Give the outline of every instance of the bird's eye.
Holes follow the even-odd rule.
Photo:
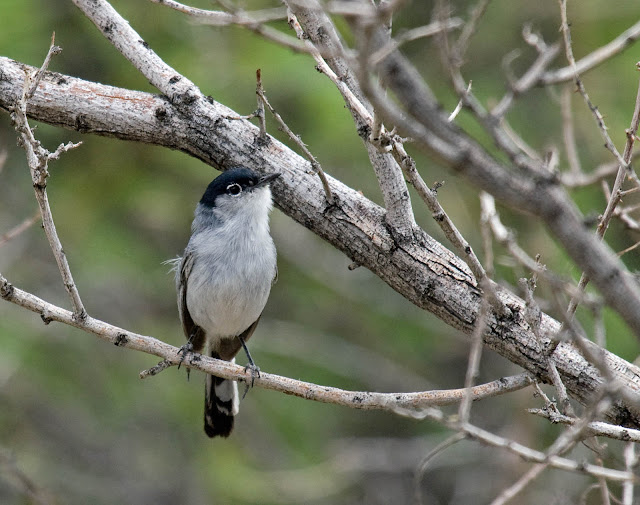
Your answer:
[[[227,186],[227,193],[233,196],[237,196],[242,192],[242,188],[239,183],[234,183]]]

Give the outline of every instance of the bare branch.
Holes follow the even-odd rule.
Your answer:
[[[328,205],[334,205],[334,198],[326,176],[320,164],[302,141],[298,135],[294,134],[292,130],[288,127],[278,112],[273,107],[268,100],[264,91],[260,75],[260,71],[257,71],[257,77],[258,83],[256,93],[264,105],[266,105],[280,126],[280,129],[285,132],[294,143],[299,146],[310,163],[313,170],[320,178],[325,194]],[[262,133],[264,126],[261,126]]]
[[[25,96],[26,101],[31,98],[37,88],[41,78],[45,71],[47,70],[52,57],[60,53],[63,49],[58,46],[55,46],[55,31],[52,35],[50,47],[48,52],[43,63],[40,69],[32,78],[32,82],[30,88],[26,91]]]
[[[622,186],[626,177],[630,175],[631,171],[630,165],[635,139],[640,123],[640,82],[639,82],[635,105],[629,129],[626,130],[627,139],[622,157],[613,187],[604,212],[598,224],[596,233],[598,238],[602,240],[608,228],[617,206],[621,200],[621,194]],[[573,315],[577,309],[578,301],[574,297],[571,301],[567,310],[568,314]],[[584,272],[580,278],[579,289],[584,290],[589,281],[588,275]]]
[[[192,17],[198,22],[215,26],[241,25],[254,25],[274,21],[286,19],[286,10],[283,8],[266,9],[258,11],[248,12],[239,11],[231,13],[223,11],[214,11],[191,7],[173,0],[150,0],[151,2],[163,5]]]
[[[61,154],[80,145],[71,143],[61,145],[52,153],[45,149],[35,138],[27,119],[27,99],[33,95],[44,74],[52,56],[60,52],[60,48],[54,45],[54,37],[52,37],[51,45],[42,68],[35,72],[27,72],[23,81],[22,92],[13,104],[11,116],[19,136],[19,144],[25,149],[36,198],[39,206],[45,232],[60,272],[64,286],[70,298],[74,311],[74,316],[80,320],[87,316],[77,288],[74,282],[67,259],[58,236],[49,204],[46,188],[46,182],[48,175],[48,161],[58,159]]]
[[[605,141],[605,146],[618,160],[620,164],[629,168],[616,148],[608,133],[608,129],[601,113],[591,100],[582,82],[573,53],[570,27],[567,16],[566,0],[558,0],[561,16],[561,29],[563,36],[566,56],[570,66],[573,70],[573,78],[579,92],[593,115],[601,135]]]
[[[574,174],[571,172],[560,174],[560,180],[563,186],[570,188],[575,188],[588,186],[601,181],[617,173],[620,165],[617,160],[615,160],[610,162],[601,164],[592,173],[582,173]],[[631,161],[635,160],[640,155],[640,151],[634,151],[632,154]]]
[[[463,26],[463,21],[459,18],[454,17],[441,21],[436,21],[427,25],[405,31],[390,40],[388,44],[384,46],[371,55],[371,60],[374,65],[391,53],[397,49],[403,44],[407,42],[434,36],[444,31],[449,31]]]
[[[488,295],[485,291],[480,305],[480,309],[476,318],[474,330],[471,336],[471,345],[469,353],[468,362],[464,385],[467,392],[459,406],[458,416],[463,425],[469,421],[472,398],[473,383],[474,384],[478,374],[482,352],[482,335],[486,332],[487,316],[489,308]]]
[[[622,427],[599,421],[591,421],[585,429],[585,436],[601,436],[613,439],[638,443],[640,442],[640,430]],[[545,418],[554,423],[560,423],[568,425],[573,424],[578,420],[574,417],[567,416],[547,408],[540,409],[534,408],[527,411],[530,413]]]
[[[535,61],[522,77],[512,84],[508,93],[506,93],[496,107],[492,109],[492,114],[496,117],[500,118],[504,116],[512,104],[514,99],[533,88],[540,79],[543,73],[548,66],[555,58],[559,52],[560,48],[560,44],[554,44],[545,48],[544,52],[540,53],[538,57]]]
[[[635,443],[631,442],[627,442],[624,452],[625,469],[631,473],[638,464],[638,458],[636,451]],[[630,479],[623,483],[623,490],[622,501],[623,505],[633,505],[634,487],[634,481]]]
[[[574,127],[573,116],[571,106],[572,89],[568,86],[564,86],[562,92],[560,100],[561,104],[561,110],[563,125],[563,138],[567,159],[570,169],[570,173],[572,179],[582,173],[580,162],[577,150]]]
[[[424,504],[422,493],[422,480],[431,462],[440,454],[453,445],[464,439],[466,436],[461,433],[455,433],[439,444],[427,454],[419,464],[414,476],[414,480],[416,503],[420,505]]]
[[[540,346],[545,348],[545,341],[544,336],[540,332],[540,327],[541,311],[533,297],[533,293],[536,286],[536,276],[535,273],[531,280],[520,279],[520,284],[525,294],[526,308],[525,317],[537,338]],[[563,414],[574,415],[567,393],[567,391],[558,372],[553,357],[553,353],[548,353],[546,359],[549,375],[558,395],[560,402],[560,409]]]
[[[519,493],[549,467],[553,466],[551,462],[552,458],[556,456],[561,455],[572,448],[577,442],[584,438],[584,434],[588,429],[589,423],[602,411],[607,408],[608,402],[603,400],[606,396],[605,392],[601,398],[588,408],[584,415],[558,436],[554,442],[545,452],[546,456],[545,461],[535,465],[512,485],[505,489],[492,503],[492,505],[503,505],[509,501]],[[630,471],[627,474],[631,475],[634,473]],[[630,479],[634,480],[635,476]]]
[[[35,212],[31,217],[27,218],[4,234],[0,235],[0,248],[6,244],[14,238],[18,236],[29,228],[34,224],[41,219],[40,211]]]
[[[418,419],[428,419],[442,424],[469,437],[487,445],[507,450],[525,460],[542,464],[547,464],[554,468],[590,475],[594,477],[602,477],[609,480],[622,482],[630,480],[635,482],[636,478],[633,472],[616,470],[583,462],[578,462],[556,455],[551,455],[529,448],[511,440],[497,435],[471,424],[459,425],[456,420],[449,419],[440,409],[430,408],[419,412],[403,411],[406,416]]]
[[[470,80],[464,97],[462,98],[461,98],[453,112],[449,115],[448,119],[449,121],[453,121],[457,116],[462,109],[465,101],[465,99],[469,94],[471,92],[472,86],[472,81]]]
[[[206,10],[185,5],[174,0],[150,0],[151,2],[161,4],[190,16],[197,23],[214,26],[223,26],[236,25],[247,29],[261,36],[270,41],[298,52],[305,52],[304,46],[296,39],[266,24],[271,21],[286,19],[286,10],[282,8],[266,9],[258,11],[248,12],[239,11],[231,12]]]
[[[486,10],[491,0],[478,0],[470,11],[469,18],[467,22],[464,26],[460,35],[453,46],[452,53],[454,55],[457,66],[462,66],[464,55],[468,47],[470,41],[477,28],[479,22]]]
[[[540,81],[540,85],[546,85],[557,84],[574,80],[576,72],[581,75],[610,59],[634,43],[640,36],[640,20],[609,43],[597,49],[572,65],[559,69],[546,72],[542,77]]]
[[[365,410],[384,410],[396,413],[403,409],[415,410],[433,406],[456,405],[465,397],[466,389],[441,390],[412,393],[385,393],[348,391],[310,383],[262,372],[256,378],[242,366],[196,354],[190,353],[184,361],[185,366],[227,379],[255,382],[255,386],[278,391],[305,399],[334,404]],[[153,375],[171,366],[180,364],[181,360],[179,349],[154,338],[129,331],[88,316],[83,321],[76,318],[74,314],[15,287],[0,274],[0,297],[40,315],[50,321],[57,321],[81,329],[117,346],[143,352],[163,358],[162,362],[151,369],[141,372],[141,378]],[[502,378],[492,382],[472,387],[473,400],[478,400],[508,393],[529,386],[532,382],[531,376],[526,373],[515,376]]]
[[[264,107],[265,105],[264,89],[263,88],[261,76],[261,69],[256,70],[256,85],[257,105],[257,109],[255,113],[259,120],[260,136],[261,139],[266,142],[267,141],[266,120]],[[325,188],[325,192],[327,191],[328,185]],[[275,118],[278,119],[279,115]]]

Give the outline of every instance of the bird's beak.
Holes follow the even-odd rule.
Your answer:
[[[261,177],[258,181],[253,188],[255,189],[268,184],[272,181],[279,177],[280,177],[281,173],[271,173],[273,174],[268,174]]]

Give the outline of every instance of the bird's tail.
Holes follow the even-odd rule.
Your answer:
[[[206,375],[205,392],[204,427],[206,434],[210,437],[220,436],[223,437],[228,437],[232,430],[234,421],[234,417],[238,412],[239,404],[238,393],[238,389],[236,381],[219,378],[208,374]],[[215,358],[220,358],[217,354],[212,352],[211,356]]]

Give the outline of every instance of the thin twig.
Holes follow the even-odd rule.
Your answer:
[[[394,140],[395,134],[386,142],[392,142],[394,156],[408,179],[431,212],[433,217],[455,249],[457,253],[469,267],[475,278],[478,286],[487,291],[491,305],[499,314],[505,314],[507,310],[499,299],[491,281],[487,276],[483,267],[472,248],[457,228],[440,204],[437,198],[437,192],[428,187],[417,170],[414,161],[406,152],[402,143]]]
[[[576,62],[573,53],[570,27],[567,16],[566,0],[558,0],[561,14],[561,29],[563,36],[566,56],[569,63],[574,72],[573,78],[578,90],[595,119],[599,131],[605,142],[605,146],[616,158],[623,167],[628,168],[628,162],[625,162],[615,146],[608,133],[604,119],[597,106],[593,104],[582,82]]]
[[[417,467],[414,477],[415,498],[417,505],[421,505],[424,503],[422,491],[422,481],[429,466],[435,458],[450,447],[466,438],[466,435],[462,433],[455,433],[439,444],[425,456]]]
[[[633,471],[638,462],[638,457],[636,454],[636,450],[635,443],[630,441],[626,445],[624,451],[624,455],[625,469],[630,472],[634,472]],[[623,482],[623,488],[622,501],[623,505],[633,505],[634,485],[634,481],[630,479]]]
[[[630,126],[626,131],[626,135],[627,139],[621,161],[619,165],[615,181],[604,212],[599,222],[596,232],[599,239],[603,239],[617,206],[621,200],[621,190],[625,179],[630,173],[630,165],[635,139],[640,123],[640,79],[633,113]],[[574,297],[570,302],[567,312],[570,316],[574,314],[578,305],[578,300]],[[584,273],[580,277],[579,288],[582,292],[586,287],[589,281],[589,277]],[[640,62],[636,65],[640,70]],[[567,0],[559,0],[563,3]]]
[[[363,22],[372,24],[388,18],[408,0],[397,0],[381,1],[377,6],[372,2],[359,2],[334,0],[326,3],[326,11],[330,13],[342,15],[346,17],[357,17]]]
[[[533,156],[528,152],[528,158],[521,155],[526,144],[514,131],[505,132],[504,119],[500,121],[490,113],[486,109],[473,93],[466,91],[468,86],[460,71],[459,59],[451,48],[446,32],[441,32],[438,37],[441,59],[449,74],[450,80],[457,95],[475,116],[486,131],[490,133],[498,147],[507,154],[510,160],[526,173],[536,172],[536,164],[531,162],[530,158],[536,160],[539,156]],[[439,0],[436,15],[440,21],[444,21],[448,16],[443,0]]]
[[[531,280],[521,279],[519,283],[524,292],[526,304],[525,307],[525,317],[538,341],[539,345],[544,348],[545,344],[545,338],[540,332],[540,327],[541,311],[533,296],[536,285],[536,276],[535,272]],[[546,364],[549,375],[556,390],[560,404],[560,409],[563,414],[574,415],[572,407],[570,403],[566,388],[559,374],[553,357],[553,353],[547,353],[546,358]]]
[[[321,181],[325,194],[328,205],[333,205],[335,200],[325,174],[320,164],[302,141],[298,135],[294,134],[292,130],[288,127],[278,112],[273,107],[268,100],[260,81],[256,91],[258,96],[270,111],[280,126],[280,129],[285,132],[294,143],[299,146],[305,156],[310,162],[313,171],[317,174]],[[258,72],[258,80],[260,76]]]
[[[430,24],[411,29],[401,33],[394,38],[387,44],[373,53],[370,58],[373,65],[377,64],[383,59],[397,49],[404,43],[422,38],[432,37],[444,31],[450,31],[463,25],[463,21],[459,18],[450,18],[443,21],[436,21]]]
[[[52,33],[50,48],[40,69],[32,78],[31,86],[25,94],[25,99],[27,100],[33,97],[33,93],[34,94],[41,79],[48,67],[52,57],[62,52],[62,48],[58,46],[55,46],[55,32]]]
[[[539,81],[544,71],[556,57],[560,49],[560,44],[554,44],[545,48],[544,52],[540,53],[538,57],[521,78],[511,84],[510,89],[503,97],[496,107],[493,108],[491,112],[495,117],[502,118],[508,111],[516,97],[523,94],[534,87]]]
[[[640,241],[638,242],[637,242],[631,246],[628,247],[623,250],[619,251],[616,255],[621,256],[625,254],[634,250],[640,246]],[[0,240],[0,245],[2,244]]]
[[[4,246],[7,243],[25,231],[42,218],[39,210],[31,216],[32,217],[27,218],[4,234],[0,235],[0,247]]]
[[[36,198],[38,202],[45,232],[60,272],[64,286],[70,298],[74,311],[74,316],[80,320],[87,316],[77,288],[73,280],[69,265],[56,230],[48,199],[46,188],[49,161],[58,159],[61,154],[80,145],[72,143],[62,144],[52,153],[45,149],[35,138],[32,130],[28,123],[26,111],[28,95],[35,92],[36,86],[45,71],[52,56],[60,52],[60,48],[54,45],[54,36],[52,40],[44,65],[33,74],[26,72],[21,96],[13,108],[12,117],[19,136],[19,142],[26,152]]]
[[[575,63],[575,65],[570,65],[556,70],[552,70],[545,73],[541,80],[542,85],[548,85],[571,81],[575,78],[575,73],[582,75],[595,67],[608,60],[628,47],[636,41],[640,36],[640,20],[628,29],[615,38],[609,43],[595,50]]]
[[[457,66],[461,66],[471,38],[476,30],[479,22],[486,10],[491,0],[479,0],[473,7],[470,12],[469,19],[465,24],[460,35],[452,48],[452,53],[456,59]]]
[[[592,173],[578,173],[580,174],[564,173],[560,174],[560,182],[565,186],[569,188],[577,188],[591,185],[601,181],[618,172],[619,164],[616,160],[599,165]],[[635,150],[632,154],[631,161],[635,160],[640,155],[640,151]],[[624,190],[622,193],[624,197]]]
[[[466,91],[465,96],[460,99],[456,107],[453,112],[449,115],[448,120],[450,122],[454,120],[462,109],[466,98],[471,91],[472,87],[472,81],[470,80]]]
[[[166,359],[164,359],[154,366],[148,369],[143,370],[139,374],[139,379],[144,379],[150,376],[154,376],[158,374],[169,367],[173,366],[172,362]]]
[[[588,293],[579,291],[573,281],[559,277],[551,272],[543,265],[539,263],[525,252],[518,244],[514,236],[514,232],[506,228],[501,221],[496,209],[494,197],[485,192],[481,192],[480,197],[481,209],[498,243],[504,246],[512,257],[520,264],[530,271],[543,278],[555,289],[559,289],[565,292],[570,296],[579,296],[581,301],[589,306],[597,306],[601,305],[601,301]]]
[[[636,443],[640,443],[640,430],[623,427],[600,421],[591,421],[585,429],[585,435],[590,436],[600,436],[625,441],[630,441]],[[567,425],[573,425],[577,420],[577,418],[564,415],[555,409],[555,411],[546,407],[542,409],[536,408],[527,409],[528,413],[547,419],[552,423],[559,423]]]
[[[314,9],[312,4],[308,10],[292,3],[289,6],[289,25],[295,32],[297,37],[304,42],[316,62],[316,69],[328,77],[341,94],[365,143],[371,165],[375,172],[387,212],[385,219],[396,239],[401,242],[410,240],[416,225],[407,185],[395,160],[387,151],[379,149],[379,140],[384,132],[384,126],[379,116],[375,115],[370,105],[365,99],[348,63],[344,48],[335,29],[327,15]],[[302,15],[309,29],[305,31],[296,16],[296,12]],[[322,53],[332,53],[336,55],[329,60],[325,60]],[[379,4],[382,9],[390,4]],[[370,132],[366,139],[366,131]]]
[[[263,141],[266,140],[267,133],[266,130],[266,120],[264,106],[264,102],[262,98],[264,91],[261,78],[261,69],[257,69],[256,74],[256,85],[257,105],[257,109],[254,116],[257,116],[259,121],[260,137]]]
[[[249,30],[273,42],[297,52],[307,52],[303,44],[277,29],[265,24],[272,21],[286,19],[286,12],[283,8],[266,9],[258,11],[248,12],[239,11],[231,12],[206,10],[188,6],[173,0],[150,0],[151,2],[161,4],[187,15],[199,23],[214,26],[224,26],[235,25]]]
[[[177,11],[181,12],[190,16],[199,22],[206,24],[217,26],[240,25],[251,25],[286,19],[286,10],[281,7],[250,12],[236,11],[232,13],[221,11],[208,10],[192,7],[173,0],[150,0],[151,2],[163,5]]]
[[[571,176],[575,177],[582,173],[575,135],[574,124],[571,103],[571,99],[573,94],[571,89],[568,85],[563,87],[560,99],[561,107],[563,139]]]
[[[466,434],[468,437],[490,446],[507,450],[525,460],[537,463],[546,464],[554,468],[590,475],[594,477],[602,477],[609,480],[620,482],[637,479],[632,472],[616,470],[588,463],[575,461],[556,455],[535,450],[509,439],[500,436],[468,423],[462,426],[457,422],[457,418],[452,419],[445,415],[442,410],[435,408],[429,408],[418,412],[406,410],[399,411],[400,414],[417,419],[428,419],[442,424],[455,431]]]
[[[504,505],[518,494],[544,471],[551,466],[551,458],[557,456],[561,455],[571,449],[577,442],[583,438],[591,421],[602,411],[608,406],[608,402],[597,400],[594,405],[587,409],[583,417],[577,420],[567,430],[560,434],[551,446],[545,452],[546,457],[544,461],[534,466],[512,485],[505,489],[490,505]],[[633,471],[627,469],[627,474],[633,476]],[[630,477],[632,482],[636,477]],[[623,482],[629,482],[629,478]]]
[[[464,424],[469,421],[472,398],[472,388],[478,375],[480,362],[482,354],[483,342],[482,338],[486,328],[489,309],[488,296],[486,290],[483,294],[474,325],[474,329],[471,335],[471,346],[469,352],[468,363],[466,372],[464,385],[467,392],[459,406],[458,415],[460,422]]]
[[[493,500],[490,505],[504,505],[521,492],[529,483],[535,479],[545,470],[549,467],[549,463],[541,463],[534,466],[512,485],[504,489],[500,495]]]

